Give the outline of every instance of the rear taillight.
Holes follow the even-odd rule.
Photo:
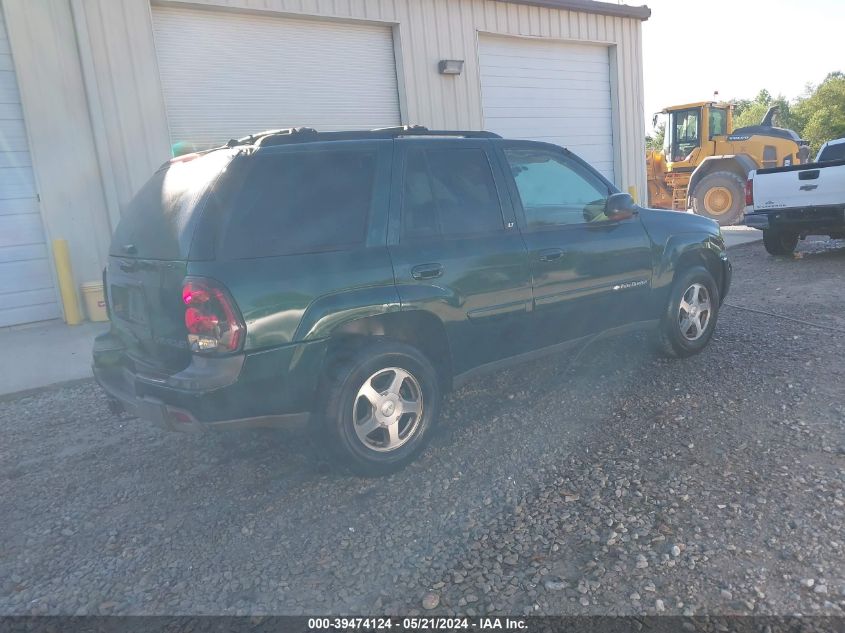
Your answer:
[[[746,179],[745,188],[745,206],[753,206],[753,178]]]
[[[192,352],[203,353],[226,353],[238,351],[242,344],[245,331],[245,325],[233,300],[222,285],[210,279],[195,277],[188,277],[183,281],[182,298],[185,309],[184,320],[188,332],[187,341]]]

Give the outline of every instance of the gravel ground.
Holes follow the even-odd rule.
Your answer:
[[[382,479],[359,479],[326,465],[318,445],[301,429],[198,436],[167,434],[137,420],[110,416],[101,390],[89,382],[0,401],[0,614],[101,614],[392,613],[535,614],[842,614],[845,604],[845,295],[842,291],[845,253],[843,242],[804,243],[796,260],[768,258],[759,242],[731,249],[736,274],[730,304],[786,315],[838,329],[828,330],[725,306],[712,346],[697,358],[672,362],[655,357],[641,338],[598,343],[577,356],[555,357],[476,381],[447,398],[441,430],[423,457],[401,473]]]

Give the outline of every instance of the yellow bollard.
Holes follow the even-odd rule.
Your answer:
[[[77,325],[81,323],[82,319],[75,287],[67,241],[63,239],[55,239],[53,243],[53,251],[60,293],[62,299],[65,322],[69,325]]]
[[[635,203],[637,203],[637,190],[636,186],[633,186],[633,185],[628,187],[628,192],[632,197]]]

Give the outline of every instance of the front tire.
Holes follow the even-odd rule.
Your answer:
[[[325,430],[332,447],[356,473],[364,475],[384,475],[402,468],[415,459],[430,438],[439,413],[442,394],[436,371],[429,360],[416,348],[395,341],[376,339],[332,363],[322,389],[326,396],[326,404],[324,412]]]
[[[742,216],[744,201],[744,188],[745,184],[742,178],[735,173],[724,171],[719,171],[705,176],[696,186],[692,196],[692,205],[695,213],[714,220],[722,226],[733,225]]]
[[[705,268],[697,267],[679,274],[671,288],[668,302],[657,333],[657,348],[665,356],[678,358],[691,356],[701,352],[709,344],[716,325],[720,303],[719,289],[712,275]]]
[[[773,229],[765,229],[763,232],[763,240],[766,251],[770,254],[776,256],[788,256],[792,255],[798,243],[799,239],[798,235],[795,233],[786,232]]]

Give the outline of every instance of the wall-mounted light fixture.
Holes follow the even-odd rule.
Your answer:
[[[438,65],[439,73],[446,75],[460,75],[464,65],[464,60],[441,60]]]

